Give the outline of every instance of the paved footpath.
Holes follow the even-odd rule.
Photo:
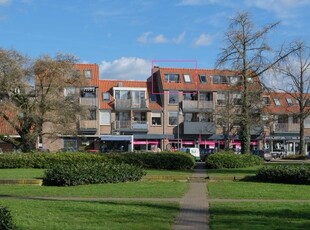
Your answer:
[[[183,197],[180,203],[181,207],[180,213],[177,217],[175,225],[173,230],[209,230],[209,207],[207,193],[207,189],[206,178],[207,176],[204,163],[198,162],[196,165],[195,170],[190,180],[190,189],[188,193]]]

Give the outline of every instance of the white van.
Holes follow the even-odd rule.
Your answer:
[[[201,160],[200,157],[200,152],[199,148],[187,148],[186,151],[188,153],[195,157],[196,162],[197,161],[200,161]]]

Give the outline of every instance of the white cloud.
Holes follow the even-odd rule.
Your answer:
[[[100,65],[99,64],[100,72],[100,78],[103,79],[110,79],[131,80],[146,80],[151,74],[151,69],[152,65],[151,61],[145,59],[134,57],[121,57],[121,58],[111,61],[102,61]]]
[[[198,38],[194,40],[193,44],[195,45],[193,46],[207,46],[211,44],[212,40],[212,39],[211,35],[209,35],[204,33],[202,34],[198,37]]]
[[[182,33],[178,36],[174,38],[172,38],[172,42],[176,44],[179,44],[183,42],[185,37],[185,32]]]
[[[164,43],[168,42],[168,40],[164,35],[160,34],[154,37],[154,43]]]
[[[138,37],[137,41],[141,43],[148,43],[149,41],[149,36],[153,33],[150,32],[146,32],[144,33],[139,37]]]
[[[179,35],[178,36],[173,38],[169,38],[166,36],[162,34],[156,34],[158,35],[151,33],[153,32],[145,32],[137,38],[137,41],[140,43],[153,43],[157,44],[164,43],[171,43],[178,44],[182,43],[185,37],[185,32],[183,32]]]
[[[261,9],[275,12],[278,17],[281,18],[289,18],[294,17],[294,14],[293,9],[294,9],[308,5],[310,5],[310,1],[308,0],[254,0],[250,1],[244,0],[245,5],[249,7],[256,7]]]

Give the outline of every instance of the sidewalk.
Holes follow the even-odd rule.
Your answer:
[[[198,230],[209,230],[209,206],[207,196],[207,188],[206,179],[207,175],[205,170],[205,166],[203,162],[198,162],[195,167],[195,171],[190,179],[190,189],[188,193],[183,197],[180,203],[181,209],[180,213],[177,217],[175,225],[173,230],[191,230],[189,229]]]

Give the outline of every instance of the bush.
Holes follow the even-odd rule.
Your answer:
[[[16,229],[16,227],[13,222],[13,219],[9,210],[5,207],[0,207],[0,229],[3,230],[11,230]]]
[[[47,168],[52,165],[61,162],[68,164],[79,162],[89,161],[94,162],[104,162],[106,159],[101,156],[89,153],[17,153],[10,154],[6,154],[0,155],[0,168]]]
[[[310,183],[310,165],[279,165],[275,166],[271,166],[267,167],[267,166],[260,168],[255,176],[257,180],[265,182],[285,183],[292,184],[304,184],[309,185]]]
[[[139,166],[150,169],[158,169],[179,170],[183,170],[192,169],[195,165],[195,159],[191,155],[184,153],[178,153],[163,152],[159,153],[113,153],[104,155],[109,159],[114,161],[114,162],[131,164]]]
[[[117,164],[109,162],[102,163],[98,162],[84,161],[86,162],[77,162],[69,164],[63,163],[58,163],[53,165],[45,171],[45,174],[43,180],[43,185],[69,186],[88,184],[107,183],[114,183],[130,181],[136,181],[140,180],[145,173],[140,167],[135,166],[122,163],[123,164]]]
[[[263,164],[263,159],[257,156],[250,154],[243,154],[223,153],[217,153],[209,156],[206,160],[206,167],[211,169],[230,168],[241,168],[254,166]]]

